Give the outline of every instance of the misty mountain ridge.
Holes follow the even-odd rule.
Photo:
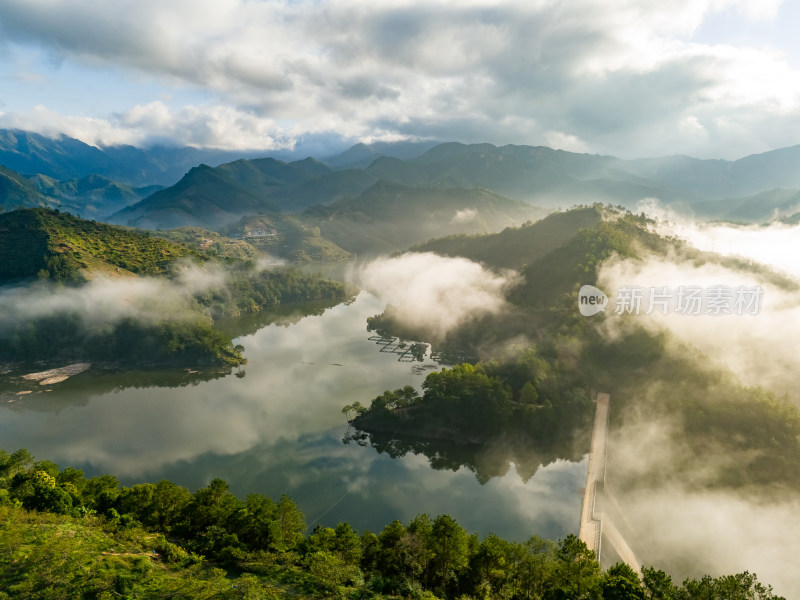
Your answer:
[[[368,144],[360,143],[356,144],[340,154],[327,158],[323,162],[336,169],[349,168],[365,168],[377,159],[383,157],[391,157],[405,160],[416,158],[441,142],[435,141],[427,142],[379,142]]]
[[[324,236],[349,252],[360,254],[391,253],[441,235],[486,233],[499,231],[529,221],[540,219],[547,213],[545,209],[505,197],[485,189],[439,189],[428,187],[413,187],[380,180],[355,198],[338,201],[327,206],[318,205],[307,209],[302,215],[305,221],[317,225]]]
[[[728,161],[676,156],[629,160],[608,156],[576,153],[539,146],[414,142],[359,144],[322,162],[312,158],[289,162],[273,158],[242,158],[242,153],[184,148],[154,147],[146,150],[124,145],[100,149],[65,136],[51,138],[27,132],[0,129],[0,163],[24,177],[1,173],[0,201],[5,208],[48,205],[103,219],[116,208],[112,222],[154,228],[185,226],[221,227],[249,214],[272,212],[299,212],[313,206],[355,199],[379,181],[417,188],[450,189],[482,188],[509,198],[551,208],[600,202],[633,207],[644,198],[657,198],[668,205],[711,218],[739,220],[793,215],[779,193],[767,194],[771,189],[800,189],[800,145]],[[104,192],[71,193],[76,185],[60,186],[53,181],[81,181],[90,175],[109,179]],[[147,184],[176,181],[174,185],[145,198]],[[28,177],[36,191],[23,182]]]
[[[288,162],[273,159],[239,160],[216,167],[226,177],[216,193],[231,199],[207,214],[202,202],[196,205],[188,182],[179,182],[173,189],[115,216],[114,222],[150,227],[189,225],[211,226],[223,216],[229,223],[251,210],[252,201],[242,202],[242,190],[260,199],[261,211],[300,211],[310,207],[358,197],[379,181],[423,189],[466,189],[481,188],[509,198],[551,208],[600,202],[633,207],[644,198],[657,198],[671,206],[688,207],[725,199],[740,190],[762,192],[782,186],[800,185],[800,151],[786,149],[735,161],[703,160],[686,157],[668,157],[655,159],[625,160],[616,157],[574,153],[542,147],[481,144],[468,145],[451,142],[436,145],[416,158],[405,159],[380,155],[364,168],[335,168],[312,159]],[[353,147],[350,159],[377,154],[368,148]],[[776,161],[776,166],[765,169],[762,177],[753,174],[753,164],[772,164]],[[797,163],[797,169],[787,169],[793,160]]]

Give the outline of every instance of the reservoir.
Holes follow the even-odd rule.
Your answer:
[[[9,453],[26,447],[35,457],[82,469],[88,477],[113,472],[124,485],[169,479],[194,491],[216,477],[226,480],[239,498],[256,491],[277,499],[284,493],[293,498],[304,512],[309,527],[349,522],[358,530],[379,531],[396,518],[406,523],[418,513],[449,514],[468,530],[522,541],[534,534],[555,539],[577,532],[586,462],[545,459],[539,465],[535,453],[523,464],[515,464],[498,448],[485,448],[474,457],[470,468],[409,451],[394,458],[367,445],[342,442],[349,430],[341,408],[356,401],[366,405],[385,390],[411,384],[419,389],[427,373],[440,367],[426,355],[425,361],[405,362],[370,339],[365,320],[385,308],[379,298],[363,292],[353,301],[326,308],[318,305],[286,306],[275,312],[248,317],[226,325],[237,335],[235,342],[244,346],[248,365],[209,380],[181,371],[154,373],[97,373],[92,370],[47,388],[52,391],[25,395],[5,392],[0,410],[0,446]]]

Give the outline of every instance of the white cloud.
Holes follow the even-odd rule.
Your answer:
[[[194,88],[214,98],[201,108],[170,107],[169,116],[147,103],[132,108],[116,121],[106,113],[92,116],[139,139],[167,135],[199,145],[273,148],[277,140],[333,131],[345,138],[438,136],[457,140],[502,143],[548,143],[571,150],[643,155],[679,152],[730,157],[792,143],[790,124],[800,124],[800,75],[775,48],[701,44],[690,39],[710,14],[736,12],[743,19],[773,19],[780,2],[701,1],[687,0],[660,5],[638,0],[611,3],[588,0],[572,2],[382,2],[377,4],[346,0],[303,2],[220,0],[162,2],[143,0],[102,3],[86,0],[66,4],[44,0],[7,0],[0,9],[0,29],[11,43],[44,46],[54,58],[89,68],[111,68],[138,74],[161,86],[162,90]],[[59,113],[57,98],[41,98],[51,112]],[[204,132],[197,123],[204,118],[210,123]]]
[[[788,393],[795,402],[800,403],[793,374],[797,371],[797,360],[794,348],[787,340],[800,339],[800,292],[776,286],[758,275],[723,267],[716,263],[694,264],[688,263],[678,264],[667,258],[653,258],[644,262],[625,260],[610,261],[603,266],[598,276],[599,286],[609,295],[610,303],[606,313],[611,316],[605,323],[606,331],[613,335],[619,320],[614,313],[617,293],[621,288],[636,286],[648,290],[638,315],[630,317],[638,323],[657,331],[668,330],[680,341],[690,344],[736,373],[746,385],[761,385],[780,394]],[[649,288],[666,289],[673,297],[680,286],[697,286],[704,289],[719,285],[725,285],[735,288],[763,288],[756,315],[747,310],[742,314],[714,315],[708,314],[692,315],[679,313],[670,309],[665,316],[657,307],[647,316]]]
[[[463,209],[457,210],[450,222],[452,224],[462,224],[471,222],[475,220],[479,212],[475,209],[469,208],[465,208]]]
[[[738,257],[766,265],[800,281],[800,265],[796,258],[800,253],[800,225],[793,225],[774,223],[766,226],[760,225],[741,225],[721,223],[702,223],[683,215],[663,205],[656,199],[645,199],[638,204],[637,211],[642,211],[660,220],[659,233],[666,235],[673,235],[688,242],[698,250],[715,253],[731,257]],[[800,203],[793,209],[783,210],[787,213],[800,212]]]
[[[183,312],[193,295],[209,288],[223,286],[228,278],[223,271],[213,266],[202,268],[186,262],[173,280],[150,277],[111,278],[98,277],[79,287],[54,288],[33,286],[8,288],[0,292],[0,325],[53,315],[75,313],[89,325],[98,326],[127,317],[145,320],[162,320],[166,314],[195,320],[196,314]]]
[[[422,329],[440,337],[469,319],[499,312],[506,307],[504,293],[516,280],[515,274],[498,275],[467,259],[443,257],[432,253],[407,253],[398,257],[377,259],[362,266],[349,275],[354,283],[372,293],[391,306],[391,314],[406,325]]]

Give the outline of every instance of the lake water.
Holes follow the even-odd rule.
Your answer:
[[[347,521],[359,530],[379,531],[394,518],[406,522],[419,513],[449,514],[468,530],[522,540],[534,534],[556,539],[577,532],[581,499],[577,489],[584,484],[586,462],[557,461],[540,468],[525,482],[513,464],[481,485],[470,469],[434,470],[425,456],[410,454],[394,459],[367,446],[341,443],[348,429],[340,408],[357,400],[366,405],[385,390],[412,384],[419,388],[426,374],[439,366],[432,362],[400,362],[396,354],[381,352],[366,330],[366,318],[384,310],[380,300],[363,292],[354,302],[331,307],[320,314],[302,315],[315,307],[299,306],[229,324],[233,331],[249,332],[235,341],[244,345],[248,364],[239,371],[211,380],[173,387],[191,376],[181,371],[158,374],[84,374],[51,387],[51,392],[22,396],[7,393],[0,409],[0,447],[10,452],[24,446],[38,458],[83,469],[88,476],[113,472],[124,485],[167,478],[194,491],[216,477],[224,478],[240,498],[253,491],[277,498],[285,492],[299,504],[310,526]],[[537,464],[520,467],[520,472],[532,473]]]

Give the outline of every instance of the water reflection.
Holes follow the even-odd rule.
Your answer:
[[[366,331],[366,318],[384,309],[379,299],[362,293],[351,304],[314,308],[311,315],[284,315],[267,326],[247,325],[248,334],[239,338],[249,362],[243,371],[206,380],[196,379],[174,388],[176,378],[197,374],[165,373],[166,380],[139,380],[137,374],[82,375],[53,387],[53,391],[20,402],[4,403],[0,415],[0,446],[11,451],[24,446],[36,456],[84,469],[90,476],[112,471],[125,485],[168,478],[193,490],[218,477],[225,478],[240,497],[254,491],[276,497],[287,492],[298,502],[310,521],[330,525],[346,519],[359,529],[378,529],[397,517],[406,521],[419,512],[450,513],[466,527],[485,533],[494,532],[519,539],[536,532],[557,537],[576,530],[580,504],[576,490],[585,475],[585,465],[563,461],[550,463],[529,480],[529,469],[518,456],[503,477],[496,468],[492,479],[481,486],[470,467],[441,472],[430,468],[428,457],[407,453],[397,459],[354,445],[340,443],[347,428],[340,408],[357,400],[366,403],[384,391],[410,384],[419,387],[430,369],[437,366],[427,357],[415,363],[397,362],[397,355],[379,352]]]
[[[393,459],[411,454],[425,456],[433,469],[456,471],[463,467],[473,472],[478,482],[484,484],[494,477],[505,477],[513,467],[523,482],[529,481],[540,468],[564,460],[580,463],[589,445],[589,430],[576,432],[574,437],[563,439],[551,444],[538,443],[527,436],[510,434],[491,438],[480,444],[458,444],[451,441],[400,436],[384,432],[366,432],[350,428],[342,439],[345,444],[354,443],[360,446],[370,445],[379,453],[385,453]]]

